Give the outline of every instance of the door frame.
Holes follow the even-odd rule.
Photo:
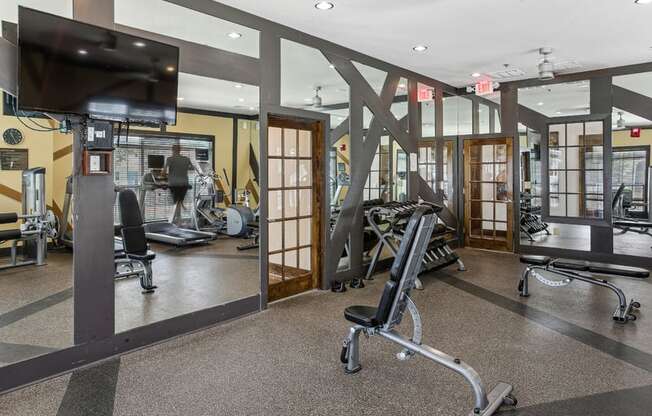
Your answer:
[[[461,217],[461,223],[464,230],[464,245],[471,247],[470,240],[470,230],[467,223],[470,207],[467,201],[467,183],[470,179],[470,165],[467,165],[467,149],[468,145],[471,141],[492,143],[497,140],[505,140],[507,145],[508,153],[508,160],[506,177],[511,186],[511,197],[506,205],[507,209],[506,252],[514,252],[516,248],[515,239],[516,232],[519,228],[516,213],[516,207],[517,199],[515,194],[514,175],[514,138],[506,135],[498,134],[471,136],[460,137],[460,170],[462,179],[459,184],[460,190],[460,196],[459,200],[462,206],[460,211]],[[483,247],[475,247],[479,248],[504,251],[502,248],[495,244],[487,244]]]
[[[318,124],[320,128],[316,142],[321,145],[313,147],[313,153],[318,151],[321,156],[321,162],[318,167],[320,178],[313,178],[313,184],[320,183],[316,196],[320,206],[319,219],[319,251],[316,256],[321,260],[313,271],[313,288],[328,289],[329,278],[326,274],[326,262],[322,260],[326,258],[329,238],[328,227],[330,215],[328,208],[330,204],[330,196],[325,178],[328,178],[328,150],[330,142],[330,116],[327,114],[275,105],[262,104],[260,115],[260,182],[261,196],[259,208],[260,224],[260,277],[261,291],[260,302],[261,309],[267,309],[269,300],[269,259],[267,254],[269,250],[268,202],[268,130],[270,118],[278,118]]]

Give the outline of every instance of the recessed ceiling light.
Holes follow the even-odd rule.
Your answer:
[[[239,103],[240,102],[244,102],[246,100],[243,98],[238,98]]]
[[[240,84],[235,84],[234,87],[238,89],[242,88],[243,86]]]
[[[538,102],[537,104],[538,106],[542,106],[545,104],[542,102]]]
[[[329,67],[331,69],[335,69],[335,66],[332,64],[330,64]]]
[[[425,52],[428,48],[427,46],[423,45],[416,45],[418,46],[414,46],[412,49],[417,52]]]
[[[78,52],[78,54],[83,55],[87,55],[88,53],[88,51],[84,49],[79,49]]]
[[[470,75],[473,76],[471,77],[477,78],[481,76],[481,74],[477,72],[474,73]]]
[[[254,111],[255,109],[255,107],[249,107],[249,110]]]
[[[238,39],[242,37],[242,34],[237,32],[231,32],[227,34],[228,37],[232,39]]]
[[[143,42],[141,41],[137,41],[133,43],[133,46],[140,48],[142,48],[146,46],[147,45]]]
[[[634,2],[637,4],[648,4],[652,3],[652,0],[635,0]]]
[[[182,97],[178,97],[177,99],[178,101],[182,101],[186,98]]]
[[[176,68],[173,66],[167,66],[166,69],[166,71],[170,72],[174,72]]]
[[[334,4],[330,2],[324,1],[320,1],[315,4],[315,8],[319,9],[320,10],[329,10],[333,8],[334,8]]]

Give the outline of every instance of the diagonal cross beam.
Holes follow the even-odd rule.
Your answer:
[[[381,124],[387,130],[406,152],[411,153],[416,152],[416,145],[407,132],[402,127],[391,111],[391,104],[388,106],[382,101],[382,96],[385,91],[381,91],[381,98],[379,97],[360,73],[350,61],[336,55],[324,53],[326,57],[335,67],[335,68],[345,81],[351,86],[356,86],[364,102],[374,116]],[[395,94],[394,90],[390,99],[393,100]]]
[[[347,117],[341,124],[331,131],[330,140],[330,146],[334,146],[342,137],[349,133],[349,117]]]
[[[389,112],[394,98],[400,77],[395,74],[388,74],[379,98],[350,62],[339,59],[331,61],[336,68],[343,65],[352,67],[359,77],[355,81],[345,78],[351,89],[351,115],[349,116],[352,153],[357,146],[361,146],[357,160],[352,154],[352,166],[351,185],[344,201],[329,243],[327,272],[330,279],[335,276],[341,253],[353,227],[361,225],[363,191],[372,162],[384,130],[381,120],[374,114],[366,138],[362,144],[362,115],[364,96],[369,94],[364,94],[359,91],[365,89],[373,94],[384,112]],[[351,263],[353,268],[354,258],[360,257],[354,261],[358,263],[362,256],[362,248],[361,241],[352,241]],[[394,118],[395,124],[399,124]]]
[[[442,199],[436,195],[434,191],[430,186],[427,181],[424,180],[418,172],[411,172],[410,174],[414,182],[418,184],[417,189],[418,196],[422,198],[425,201],[436,203],[437,201]],[[442,203],[440,204],[443,208],[437,216],[446,224],[457,229],[458,225],[458,221],[456,216]]]

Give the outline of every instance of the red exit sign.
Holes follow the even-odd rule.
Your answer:
[[[431,101],[433,100],[433,88],[425,86],[419,85],[418,92],[418,102],[422,102]]]
[[[485,79],[477,82],[475,86],[475,91],[476,95],[480,96],[492,94],[494,92],[493,85],[493,81],[490,79]]]
[[[632,128],[630,131],[630,137],[633,138],[640,138],[641,134],[641,129],[639,128]]]

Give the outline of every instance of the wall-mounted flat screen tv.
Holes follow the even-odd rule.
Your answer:
[[[176,124],[179,52],[177,47],[106,29],[26,8],[20,6],[18,29],[19,60],[18,77],[18,108],[22,110],[64,114],[84,115],[96,119],[152,124]]]

